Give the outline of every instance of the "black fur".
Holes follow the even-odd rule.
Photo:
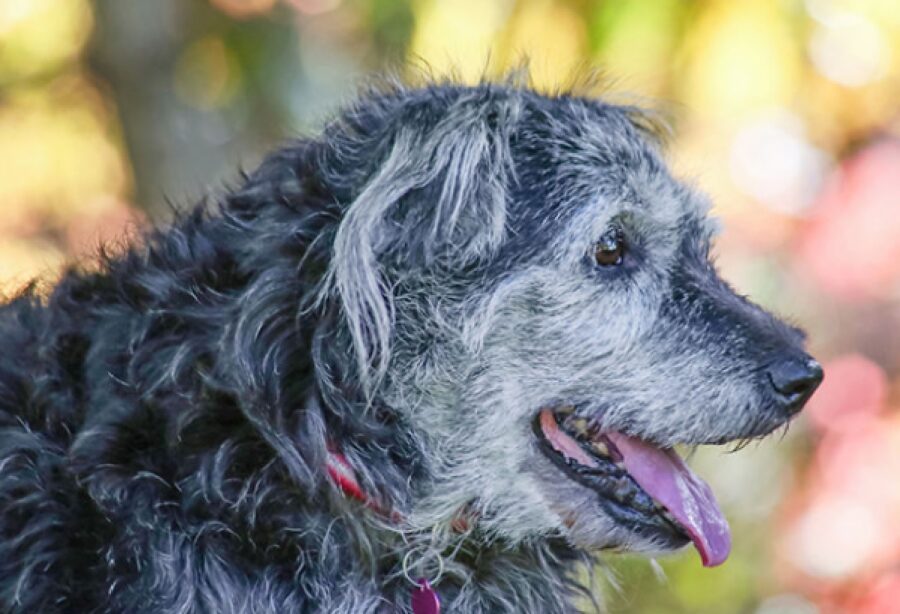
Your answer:
[[[0,309],[0,610],[11,612],[314,612],[334,604],[333,593],[383,594],[383,608],[404,607],[411,585],[399,574],[398,537],[382,529],[379,541],[364,534],[381,521],[339,492],[325,475],[326,444],[336,442],[359,471],[363,489],[392,510],[405,511],[426,461],[401,417],[385,406],[373,407],[358,382],[350,342],[336,303],[318,300],[336,229],[345,209],[388,154],[395,125],[432,125],[463,89],[445,86],[413,91],[391,90],[370,95],[315,138],[297,142],[274,154],[235,191],[213,206],[198,206],[165,229],[152,231],[121,255],[104,256],[99,271],[69,270],[46,297],[32,286]],[[467,557],[488,571],[493,553],[489,549],[469,551]],[[535,555],[504,551],[503,558],[518,564]],[[559,543],[547,551],[566,559],[576,556]],[[410,245],[407,252],[426,259],[426,250]]]

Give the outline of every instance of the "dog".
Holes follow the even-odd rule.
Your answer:
[[[709,255],[716,229],[705,196],[672,177],[664,161],[664,143],[650,113],[569,92],[545,96],[510,80],[467,85],[434,81],[414,86],[390,85],[367,89],[317,134],[277,150],[228,194],[182,214],[94,264],[70,268],[50,290],[26,289],[0,307],[0,600],[4,612],[253,613],[282,612],[572,612],[595,593],[576,571],[603,551],[668,552],[693,543],[705,565],[721,564],[730,552],[730,530],[709,488],[673,450],[673,446],[741,442],[766,435],[794,418],[822,379],[822,368],[804,351],[804,334],[733,291],[718,275]]]

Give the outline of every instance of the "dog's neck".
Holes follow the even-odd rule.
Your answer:
[[[394,544],[393,558],[400,560],[401,577],[381,588],[393,596],[394,603],[399,608],[411,607],[413,614],[437,612],[437,602],[444,604],[444,611],[539,612],[574,612],[571,601],[574,591],[581,589],[568,577],[576,561],[591,563],[578,556],[566,544],[543,541],[507,548],[495,543],[492,548],[479,536],[477,516],[467,507],[458,511],[451,524],[455,539],[440,550],[408,535],[399,540],[388,540]],[[373,514],[387,523],[397,525],[397,535],[402,535],[403,515],[364,491],[349,460],[335,447],[330,445],[324,469],[333,485],[349,499],[360,504],[359,514]],[[429,564],[432,574],[414,569],[419,561],[423,564]]]

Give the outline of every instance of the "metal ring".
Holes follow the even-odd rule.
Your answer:
[[[429,584],[434,585],[440,582],[444,574],[445,566],[443,558],[439,553],[427,549],[422,553],[427,555],[431,553],[438,563],[438,574],[432,579],[422,576]],[[417,587],[421,586],[420,582],[412,578],[409,572],[409,565],[410,557],[419,550],[417,548],[413,548],[406,553],[402,560],[402,572],[404,577],[413,585]],[[425,556],[418,564],[421,565],[429,560],[429,556]]]

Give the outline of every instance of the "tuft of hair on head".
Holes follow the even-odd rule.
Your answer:
[[[586,66],[584,68],[574,71],[572,76],[562,89],[566,94],[583,98],[596,99],[602,96],[605,102],[620,106],[636,129],[647,139],[661,148],[665,148],[674,136],[673,124],[676,114],[669,104],[656,99],[628,92],[625,84],[602,68]]]

